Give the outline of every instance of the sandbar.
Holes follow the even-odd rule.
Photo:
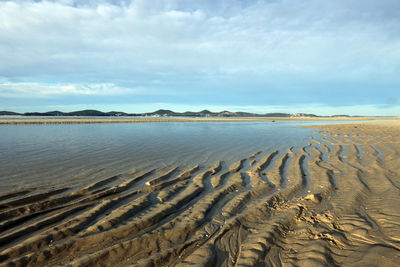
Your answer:
[[[378,120],[387,120],[400,119],[396,117],[134,117],[130,118],[124,117],[123,118],[117,117],[97,117],[93,118],[83,117],[57,117],[45,118],[11,117],[4,116],[0,118],[0,124],[79,124],[102,123],[139,123],[170,122],[219,122],[242,121],[316,121],[355,121]]]

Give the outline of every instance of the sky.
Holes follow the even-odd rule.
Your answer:
[[[66,111],[93,109],[104,111],[149,112],[162,108],[177,111],[224,110],[263,113],[271,112],[360,115],[400,116],[400,0],[204,0],[130,0],[120,1],[114,0],[6,1],[0,0],[0,110],[10,110],[18,112],[59,110]]]

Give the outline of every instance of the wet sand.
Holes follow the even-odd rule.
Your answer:
[[[155,122],[218,122],[241,121],[348,121],[371,120],[391,120],[396,117],[275,117],[213,117],[154,117],[138,118],[134,117],[130,118],[108,117],[98,118],[89,118],[85,117],[81,118],[60,117],[44,118],[14,117],[16,116],[10,117],[4,116],[0,118],[0,124],[77,124],[100,123],[132,123]]]
[[[230,165],[221,160],[212,166],[195,165],[189,168],[167,166],[116,174],[106,179],[78,188],[27,188],[0,196],[0,266],[230,266],[397,266],[400,261],[400,120],[380,122],[368,122],[341,125],[317,126],[307,145],[292,147],[286,151],[263,152],[263,148]]]

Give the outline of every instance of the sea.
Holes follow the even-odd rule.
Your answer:
[[[177,166],[184,168],[192,167],[196,165],[209,166],[219,161],[223,161],[229,164],[241,159],[248,157],[257,152],[285,151],[291,147],[304,145],[317,130],[312,128],[304,128],[300,126],[345,123],[351,122],[329,121],[251,121],[243,122],[236,121],[232,122],[167,122],[76,124],[42,124],[0,125],[0,193],[12,191],[27,187],[42,187],[57,186],[64,184],[71,186],[77,186],[120,173],[140,171],[157,168],[163,168]]]

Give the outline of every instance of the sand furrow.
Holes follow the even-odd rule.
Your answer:
[[[266,155],[258,164],[254,165],[249,169],[248,169],[246,173],[247,173],[249,177],[250,185],[254,188],[258,187],[259,186],[263,186],[266,184],[272,188],[276,188],[276,185],[272,183],[270,179],[266,176],[266,172],[272,167],[272,163],[275,157],[275,156],[280,152],[276,150]]]
[[[8,234],[2,235],[0,237],[0,246],[3,246],[10,242],[22,237],[28,234],[32,234],[35,231],[37,231],[43,228],[55,223],[60,222],[67,217],[73,214],[83,210],[91,206],[90,204],[86,204],[81,206],[75,207],[50,216],[37,222],[35,222],[25,227],[22,227]]]
[[[32,192],[32,189],[28,190],[24,190],[10,193],[0,196],[0,201],[9,200],[7,199],[15,198],[21,196],[22,196],[31,192]]]
[[[78,235],[84,237],[88,235],[106,231],[120,224],[126,220],[132,217],[142,210],[150,206],[151,204],[150,195],[148,194],[131,201],[126,204],[113,209],[102,218],[89,226],[83,231]]]
[[[25,239],[24,242],[19,243],[14,246],[4,250],[0,255],[0,259],[7,259],[7,258],[19,256],[27,252],[31,251],[31,252],[39,249],[48,247],[57,241],[61,240],[69,236],[73,236],[85,227],[95,218],[102,215],[105,211],[115,204],[113,201],[107,200],[109,201],[103,201],[85,212],[78,215],[72,219],[66,222],[64,222],[41,233]],[[22,259],[16,259],[17,262]]]
[[[117,175],[110,177],[94,183],[90,185],[83,189],[86,190],[91,191],[95,189],[97,189],[115,181],[120,178],[121,175]]]
[[[176,243],[176,238],[187,238],[197,232],[198,230],[195,231],[199,226],[212,218],[210,214],[220,200],[226,195],[240,187],[242,183],[240,176],[236,179],[234,179],[223,188],[214,192],[210,195],[206,195],[194,204],[192,208],[188,209],[182,214],[173,218],[174,228],[169,227],[170,223],[164,222],[163,231],[154,230],[145,234],[137,239],[124,241],[123,244],[117,244],[109,248],[103,249],[101,253],[97,252],[93,255],[91,255],[90,262],[96,262],[101,258],[102,262],[109,260],[109,255],[114,250],[115,246],[128,246],[131,248],[140,241],[140,242],[144,242],[149,239],[154,240],[158,240],[158,242],[162,242],[159,237],[161,234],[163,237],[170,236],[167,240],[169,240],[173,237]],[[160,260],[159,257],[165,257],[161,254],[151,259],[152,262],[156,262]],[[81,265],[82,261],[87,262],[89,259],[86,258],[78,260]],[[174,250],[181,249],[181,246],[177,246],[169,250]],[[153,214],[151,218],[155,218]],[[134,255],[130,255],[130,257],[134,257]],[[150,259],[145,260],[150,262]],[[190,232],[187,231],[191,228]],[[157,238],[153,236],[158,236]]]
[[[176,167],[172,169],[161,175],[157,176],[157,177],[150,180],[146,181],[146,185],[149,186],[154,185],[163,181],[170,178],[172,174],[176,172],[178,169],[178,167]]]
[[[212,177],[210,182],[212,187],[215,188],[220,187],[225,181],[226,177],[240,171],[243,167],[244,162],[248,159],[242,159],[230,166],[229,170],[219,175],[215,175]]]
[[[54,209],[61,208],[65,207],[67,203],[82,197],[85,195],[78,192],[74,193],[49,200],[41,201],[5,211],[5,212],[0,213],[0,218],[6,219],[10,219],[15,217],[19,217],[16,220],[20,219],[20,216],[25,217],[35,217],[35,215],[40,214],[47,212],[53,211]]]
[[[33,195],[19,199],[14,200],[9,202],[3,203],[0,206],[0,210],[4,209],[13,208],[18,206],[25,205],[30,203],[39,201],[64,192],[68,190],[70,188],[60,188],[62,189],[58,189],[43,193]],[[1,215],[0,214],[0,219],[4,219],[5,218]]]

